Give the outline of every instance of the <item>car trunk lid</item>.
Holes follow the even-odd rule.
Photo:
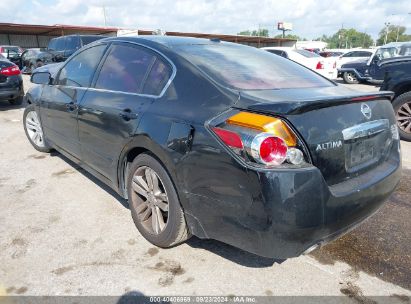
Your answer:
[[[236,108],[283,117],[295,129],[307,146],[314,166],[318,167],[329,185],[333,185],[364,173],[384,162],[390,154],[394,137],[396,138],[396,125],[395,118],[391,103],[392,93],[388,92],[374,92],[370,94],[359,93],[343,87],[336,86],[322,88],[278,90],[242,91]]]

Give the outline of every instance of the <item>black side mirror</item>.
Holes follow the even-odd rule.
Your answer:
[[[52,75],[48,72],[36,72],[32,74],[31,78],[31,82],[37,84],[50,84],[52,79],[51,76]]]
[[[380,59],[376,54],[372,59],[372,63],[377,63],[381,60]]]

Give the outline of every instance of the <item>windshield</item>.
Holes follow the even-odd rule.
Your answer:
[[[83,46],[93,42],[100,39],[107,38],[104,36],[82,36],[81,39],[82,40]]]
[[[321,56],[313,52],[312,52],[305,50],[296,49],[295,52],[296,52],[301,55],[308,58],[321,57]]]
[[[376,52],[375,54],[380,60],[385,59],[386,59],[398,56],[397,52],[397,48],[393,47],[389,47],[391,48],[379,48]]]
[[[218,82],[228,87],[241,90],[298,88],[313,87],[324,87],[333,85],[331,82],[302,66],[280,56],[252,47],[245,46],[226,43],[220,43],[216,44],[192,45],[182,45],[177,47],[177,52]]]
[[[8,46],[4,46],[6,47],[2,47],[3,52],[5,53],[9,52],[10,53],[20,53],[20,49],[18,47]]]

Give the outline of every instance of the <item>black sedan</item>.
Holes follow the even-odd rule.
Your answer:
[[[12,104],[21,105],[24,97],[23,82],[21,74],[19,67],[4,57],[0,53],[0,101],[8,101]]]
[[[47,152],[54,148],[76,162],[128,199],[132,217],[139,231],[148,240],[159,247],[169,247],[184,241],[192,235],[219,240],[266,257],[286,258],[299,255],[335,238],[373,214],[394,190],[401,175],[400,147],[396,122],[390,101],[392,92],[378,92],[368,95],[342,87],[291,61],[255,48],[213,40],[158,36],[104,39],[82,48],[54,71],[48,72],[49,66],[40,67],[32,76],[32,82],[37,83],[27,94],[28,105],[24,113],[24,126],[27,137],[36,150]]]

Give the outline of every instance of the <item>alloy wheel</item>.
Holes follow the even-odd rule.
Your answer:
[[[357,79],[352,73],[347,73],[347,78],[350,82],[354,82],[358,80]]]
[[[168,197],[164,185],[156,172],[151,168],[147,166],[141,166],[135,172],[132,179],[132,188],[135,195],[131,198],[135,200],[138,219],[144,228],[149,232],[157,235],[161,233],[166,227],[169,214],[169,208]]]
[[[32,142],[36,145],[41,148],[45,147],[44,139],[41,124],[36,111],[32,110],[34,111],[31,111],[27,114],[25,123],[27,132]]]
[[[402,130],[407,133],[411,133],[411,102],[406,102],[398,109],[397,114],[397,121],[398,127]]]

